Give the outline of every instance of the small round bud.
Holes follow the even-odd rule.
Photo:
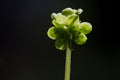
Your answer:
[[[52,13],[51,16],[52,19],[54,19],[58,16],[57,15],[56,13]]]
[[[79,15],[84,11],[82,9],[78,9],[77,12],[78,16]]]
[[[77,11],[70,8],[64,8],[66,9],[62,10],[62,14],[66,16],[73,14]]]
[[[52,28],[49,28],[47,33],[48,37],[54,40],[55,40],[57,35],[55,33],[55,27],[50,27]]]
[[[79,35],[75,40],[76,44],[82,45],[83,44],[87,41],[87,37],[83,34],[82,33],[80,34]]]
[[[86,34],[90,33],[92,30],[92,25],[91,24],[87,22],[84,22],[79,25],[81,32],[81,33]]]
[[[63,39],[60,39],[55,42],[55,47],[60,50],[65,50],[66,46],[65,47],[65,43]]]

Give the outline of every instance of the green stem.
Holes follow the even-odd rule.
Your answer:
[[[67,44],[66,52],[66,56],[65,69],[65,80],[70,80],[70,76],[71,64],[71,50],[69,46],[69,44]]]

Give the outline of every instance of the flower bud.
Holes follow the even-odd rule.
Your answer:
[[[64,50],[66,48],[65,43],[63,39],[60,39],[55,42],[55,47],[60,50]]]
[[[80,35],[76,38],[75,39],[76,44],[82,45],[83,44],[87,41],[87,38],[84,34],[80,33],[82,34],[78,34]]]
[[[64,8],[66,9],[62,10],[62,14],[66,16],[73,14],[77,12],[77,10],[74,10],[70,8]]]
[[[53,39],[54,40],[55,40],[57,35],[55,33],[55,27],[50,27],[48,30],[47,34],[49,38]]]
[[[77,12],[78,16],[79,15],[84,11],[82,9],[78,9]]]
[[[91,24],[87,22],[84,22],[79,25],[81,32],[81,33],[86,34],[90,33],[92,30],[92,25]]]
[[[56,13],[52,13],[51,16],[52,19],[56,19],[57,15]]]

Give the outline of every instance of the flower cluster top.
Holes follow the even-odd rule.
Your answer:
[[[79,20],[79,16],[83,11],[82,9],[74,10],[76,9],[66,8],[62,10],[62,13],[52,13],[51,15],[53,27],[50,27],[47,33],[48,37],[54,40],[56,40],[55,45],[56,48],[60,50],[62,50],[66,49],[67,43],[70,43],[71,41],[75,41],[75,43],[80,45],[84,44],[87,40],[86,34],[90,33],[92,30],[92,25],[90,23],[86,22],[82,22]]]

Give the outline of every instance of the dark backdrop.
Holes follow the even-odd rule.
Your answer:
[[[82,8],[84,11],[81,15],[80,17],[82,21],[86,21],[90,22],[93,26],[93,30],[90,34],[86,35],[88,36],[88,40],[86,44],[82,46],[81,46],[74,44],[74,50],[72,53],[72,59],[71,80],[118,80],[120,79],[119,74],[120,76],[120,50],[119,43],[120,45],[119,26],[119,8],[117,4],[116,0],[112,1],[102,0],[2,0],[0,3],[0,20],[1,18],[0,25],[0,71],[1,75],[0,80],[63,80],[64,78],[64,67],[65,55],[65,51],[60,51],[55,49],[54,45],[54,41],[48,38],[46,34],[48,28],[52,26],[51,21],[50,14],[53,12],[58,12],[67,7],[76,8],[74,9]]]

